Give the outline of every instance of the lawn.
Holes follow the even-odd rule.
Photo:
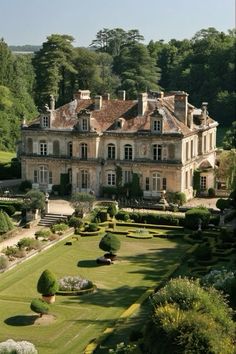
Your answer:
[[[5,163],[9,163],[10,162],[12,158],[16,157],[16,154],[14,152],[10,152],[0,151],[0,163],[5,164]]]
[[[118,254],[120,259],[112,266],[97,266],[95,259],[104,253],[98,247],[100,236],[75,239],[72,246],[65,246],[65,241],[60,242],[52,248],[25,262],[8,272],[0,274],[0,303],[1,311],[0,334],[0,342],[9,338],[16,340],[27,340],[34,343],[40,354],[60,354],[64,353],[77,354],[83,353],[83,350],[90,341],[101,334],[106,327],[112,326],[125,309],[135,301],[149,287],[155,287],[166,275],[169,270],[180,262],[181,257],[190,246],[179,239],[173,240],[155,238],[144,240],[137,240],[121,236],[121,248]],[[29,307],[32,298],[39,297],[36,291],[37,280],[42,272],[47,268],[54,272],[58,278],[67,275],[80,275],[91,280],[97,285],[98,289],[97,293],[80,296],[57,297],[56,302],[51,309],[51,313],[56,316],[56,321],[49,325],[33,325],[34,314]]]

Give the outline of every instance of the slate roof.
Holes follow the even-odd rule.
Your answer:
[[[116,99],[108,100],[102,99],[102,106],[100,110],[95,110],[94,100],[90,99],[77,99],[56,109],[53,113],[53,119],[51,124],[51,128],[56,129],[73,129],[78,122],[78,113],[85,110],[91,113],[91,117],[90,124],[93,129],[98,132],[109,132],[113,131],[118,132],[149,132],[151,128],[150,122],[152,113],[157,110],[163,119],[163,133],[171,134],[174,133],[185,135],[192,134],[193,130],[198,130],[199,126],[194,125],[192,130],[187,126],[176,118],[174,114],[174,95],[170,95],[162,98],[148,99],[147,108],[143,116],[138,115],[138,100],[120,100]],[[28,126],[32,129],[39,127],[39,117]],[[121,117],[124,123],[119,129],[117,126],[117,122]],[[215,121],[208,116],[207,123],[212,123]],[[189,104],[189,108],[193,108],[195,107]]]

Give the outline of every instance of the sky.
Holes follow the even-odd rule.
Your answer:
[[[39,45],[46,41],[46,37],[54,33],[71,35],[75,38],[74,45],[88,47],[92,40],[96,38],[96,33],[103,28],[121,28],[125,30],[138,29],[145,39],[145,44],[152,40],[163,40],[168,41],[172,38],[179,39],[190,38],[198,31],[204,28],[213,27],[220,31],[225,31],[235,28],[235,0],[122,0],[0,0],[0,35],[8,45],[22,45],[26,44]]]

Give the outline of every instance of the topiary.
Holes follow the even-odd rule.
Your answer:
[[[70,227],[79,228],[83,225],[83,222],[81,218],[74,216],[72,216],[69,220],[69,225]]]
[[[185,193],[181,192],[176,192],[174,196],[174,202],[178,204],[180,206],[182,206],[185,202],[186,204],[186,197]]]
[[[32,189],[32,182],[28,180],[23,180],[25,181],[22,181],[19,187],[19,190],[23,192],[27,192]]]
[[[111,206],[110,204],[107,210],[107,211],[110,216],[110,217],[114,217],[117,213],[117,208],[115,204],[111,204]]]
[[[40,314],[41,317],[43,314],[47,314],[49,311],[49,306],[46,302],[41,299],[33,299],[30,306],[31,310],[39,314]]]
[[[229,208],[230,206],[230,200],[228,199],[219,198],[216,203],[216,207],[221,210],[221,212],[225,209]]]
[[[38,281],[37,286],[37,291],[44,296],[50,296],[55,295],[55,294],[58,290],[58,284],[57,280],[55,276],[51,271],[47,270],[45,270],[41,275]]]
[[[107,233],[101,240],[99,244],[99,248],[106,252],[110,253],[112,255],[120,249],[120,245],[121,245],[120,241],[115,235],[111,233]]]
[[[206,228],[208,226],[210,219],[211,214],[208,210],[208,209],[203,207],[199,207],[197,208],[193,208],[189,210],[185,213],[185,227],[191,229],[195,230],[198,229],[199,223],[201,220],[201,226],[202,228]]]

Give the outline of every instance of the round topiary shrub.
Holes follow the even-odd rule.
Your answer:
[[[202,207],[198,207],[200,208],[193,208],[189,210],[185,213],[185,227],[193,230],[197,230],[199,226],[199,224],[201,224],[201,228],[205,228],[208,226],[210,219],[211,213],[207,210],[209,209]]]
[[[37,286],[37,291],[44,296],[50,296],[55,295],[55,294],[58,290],[58,284],[57,280],[55,276],[51,271],[47,270],[45,270],[41,275],[38,281]]]
[[[117,213],[117,208],[115,204],[111,204],[110,206],[109,204],[107,211],[110,216],[110,217],[114,217]]]
[[[41,299],[33,299],[30,306],[31,310],[35,312],[36,313],[40,314],[40,316],[41,316],[48,313],[49,311],[49,306],[46,302]]]
[[[214,188],[209,188],[208,191],[208,195],[211,199],[212,198],[216,196],[216,192]]]
[[[186,197],[185,193],[181,192],[176,192],[174,196],[174,203],[179,204],[177,205],[182,206],[185,202],[186,204]]]
[[[225,209],[229,208],[230,206],[230,200],[228,199],[219,198],[216,203],[216,207],[221,210],[221,212]]]
[[[81,218],[74,216],[72,216],[69,221],[69,225],[70,227],[79,228],[83,225],[83,222]]]
[[[101,240],[99,244],[99,248],[106,252],[107,252],[112,256],[110,257],[115,256],[115,254],[120,248],[121,243],[118,237],[111,233],[107,233]]]

